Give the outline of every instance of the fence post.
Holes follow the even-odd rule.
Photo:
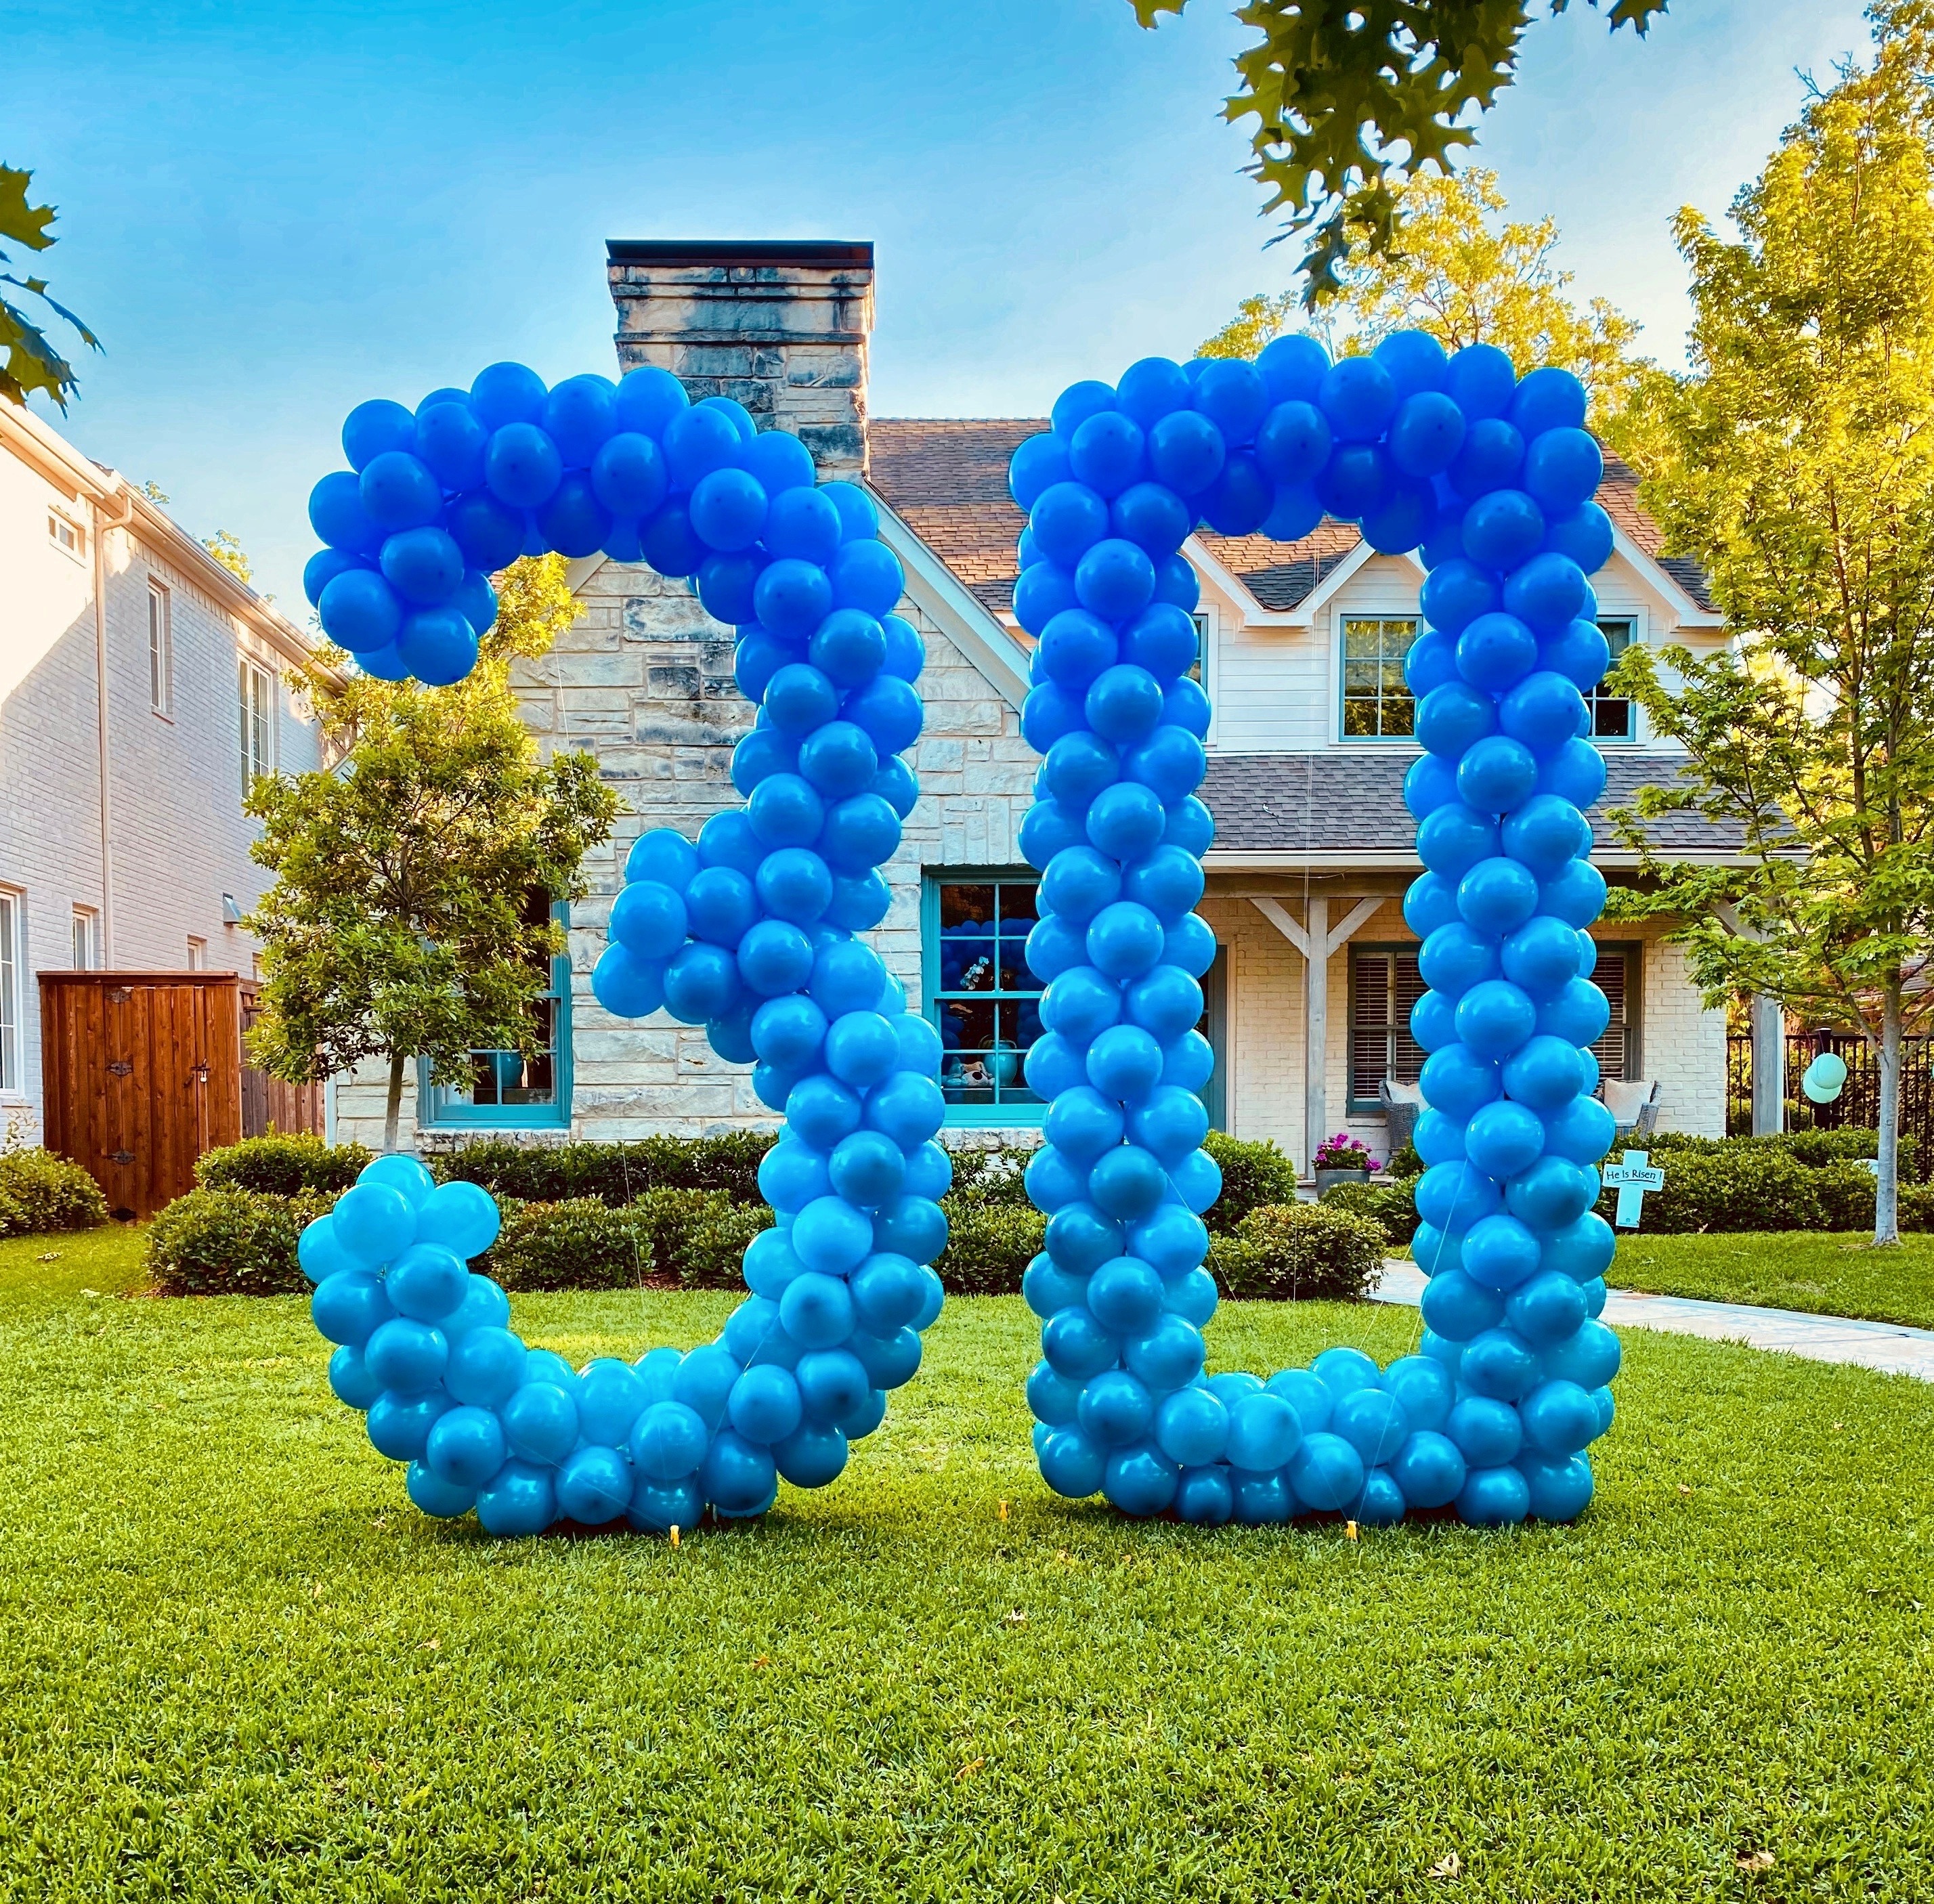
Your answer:
[[[1756,993],[1749,1002],[1752,1039],[1752,1133],[1756,1136],[1779,1134],[1783,1128],[1785,1092],[1785,1032],[1783,1009],[1776,999]]]

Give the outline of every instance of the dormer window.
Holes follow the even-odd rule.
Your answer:
[[[1411,739],[1414,734],[1414,700],[1404,677],[1404,658],[1418,633],[1416,618],[1351,618],[1343,619],[1342,735],[1344,739]]]
[[[1595,741],[1631,740],[1636,737],[1636,710],[1633,701],[1613,691],[1602,679],[1586,696],[1592,719],[1592,736]],[[1600,619],[1597,625],[1607,637],[1613,665],[1636,637],[1635,623],[1629,618]]]

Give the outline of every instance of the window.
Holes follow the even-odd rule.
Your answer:
[[[72,911],[72,965],[74,970],[86,971],[96,969],[99,963],[98,917],[92,908],[77,905]]]
[[[1635,705],[1628,699],[1610,691],[1602,679],[1586,696],[1591,716],[1592,737],[1595,740],[1630,740],[1635,737]],[[1613,664],[1635,639],[1635,624],[1631,619],[1601,619],[1597,625],[1606,637]]]
[[[16,1092],[21,1091],[20,951],[20,905],[19,893],[0,889],[0,1092]]]
[[[1041,1032],[1038,1007],[1043,987],[1026,964],[1023,946],[1036,920],[1037,877],[1027,874],[954,875],[944,881],[929,878],[925,889],[923,927],[926,1008],[939,1029],[943,1047],[940,1078],[950,1122],[964,1124],[1033,1123],[1042,1116],[1041,1100],[1027,1086],[1023,1073],[1024,1055]]]
[[[1362,619],[1351,617],[1343,622],[1342,734],[1345,738],[1409,738],[1414,730],[1414,699],[1404,678],[1403,660],[1418,631],[1415,619]]]
[[[275,731],[274,677],[267,670],[245,658],[239,663],[239,725],[243,790],[245,796],[255,778],[275,771],[273,740]]]
[[[148,592],[148,624],[152,711],[164,718],[172,717],[173,664],[170,596],[167,587],[150,579]]]
[[[1604,992],[1611,1012],[1607,1031],[1592,1048],[1598,1059],[1603,1078],[1634,1080],[1642,1076],[1640,1031],[1640,981],[1643,947],[1637,944],[1610,944],[1601,943],[1592,980]]]
[[[77,561],[85,560],[87,550],[86,530],[80,525],[59,510],[50,509],[48,514],[48,534],[53,545]]]
[[[1379,1084],[1386,1077],[1396,1082],[1414,1083],[1420,1074],[1425,1054],[1410,1035],[1410,1014],[1426,988],[1420,975],[1417,947],[1352,947],[1351,970],[1349,1109],[1353,1111],[1373,1110],[1380,1106]]]
[[[1198,612],[1191,616],[1197,636],[1196,660],[1187,672],[1188,676],[1208,691],[1207,656],[1210,637],[1210,619],[1206,613]]]
[[[200,971],[206,969],[206,957],[207,943],[205,938],[190,935],[187,940],[187,969],[191,971]]]
[[[569,1047],[570,962],[567,955],[549,961],[549,987],[531,1006],[536,1026],[534,1053],[529,1056],[514,1050],[478,1050],[469,1053],[468,1083],[433,1083],[426,1064],[419,1068],[419,1101],[428,1107],[423,1122],[435,1125],[490,1126],[526,1128],[568,1126],[571,1112]],[[539,925],[549,917],[568,925],[567,909],[538,890],[526,899],[526,923]]]

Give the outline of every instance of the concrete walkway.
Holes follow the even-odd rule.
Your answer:
[[[1854,1364],[1882,1372],[1901,1373],[1934,1382],[1934,1331],[1890,1323],[1826,1316],[1780,1309],[1615,1291],[1610,1294],[1601,1319],[1609,1324],[1693,1336],[1832,1363]],[[1372,1299],[1391,1303],[1417,1305],[1426,1280],[1420,1271],[1408,1261],[1387,1260]]]

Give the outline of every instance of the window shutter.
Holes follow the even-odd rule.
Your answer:
[[[1608,1001],[1610,1017],[1605,1034],[1592,1047],[1604,1078],[1622,1080],[1627,1077],[1628,1023],[1627,955],[1622,952],[1601,952],[1592,978]]]
[[[1351,1029],[1351,1098],[1359,1101],[1375,1100],[1390,1062],[1391,1032],[1391,956],[1385,953],[1360,952],[1354,955],[1355,1008]]]

